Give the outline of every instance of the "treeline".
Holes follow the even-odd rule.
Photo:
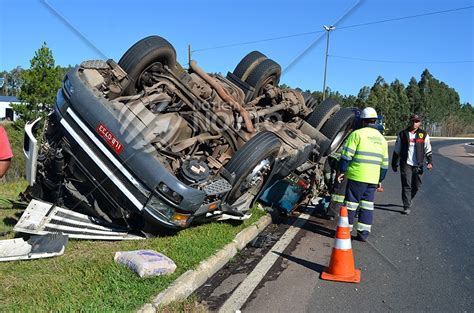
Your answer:
[[[379,76],[371,87],[367,86],[362,87],[357,96],[351,95],[343,95],[337,91],[327,90],[327,98],[332,98],[336,100],[342,105],[348,107],[374,107],[384,118],[387,135],[394,135],[398,131],[406,127],[411,114],[416,113],[423,117],[423,127],[433,135],[444,136],[474,135],[474,107],[468,103],[461,104],[459,95],[454,88],[435,78],[426,68],[422,73],[419,82],[415,77],[411,78],[407,86],[397,79],[390,83],[386,82],[383,77]],[[322,91],[309,91],[320,101],[322,101]]]

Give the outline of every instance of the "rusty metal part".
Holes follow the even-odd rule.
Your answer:
[[[200,117],[203,114],[198,110],[198,106],[202,111],[202,104],[206,104],[209,108],[211,106],[207,101],[200,98],[193,90],[181,83],[179,79],[174,72],[170,70],[166,65],[165,67],[167,73],[172,77],[165,76],[161,76],[162,78],[167,79],[174,83],[181,90],[186,93],[187,96],[193,99],[194,103],[189,102],[186,98],[186,104],[196,112]],[[214,114],[217,120],[215,120],[222,129],[226,130],[229,135],[230,142],[234,149],[238,147],[240,141],[231,134],[233,134],[240,138],[244,142],[251,139],[243,133],[237,131],[225,124],[225,122],[218,115]],[[213,125],[217,125],[215,122],[209,121]]]
[[[276,122],[271,122],[265,121],[259,125],[264,129],[272,132],[276,135],[282,140],[282,142],[294,149],[297,149],[303,146],[308,144],[315,143],[315,141],[307,135],[302,132],[298,129],[288,126],[288,124],[280,121]]]
[[[144,91],[142,91],[139,93],[134,95],[124,96],[119,97],[114,99],[113,101],[116,101],[121,102],[134,100],[138,99],[144,95]]]
[[[191,60],[190,65],[191,69],[200,76],[210,85],[215,89],[220,97],[231,105],[233,109],[240,113],[244,121],[246,128],[249,132],[255,132],[255,129],[251,120],[250,114],[236,101],[229,95],[227,93],[222,87],[219,83],[218,83],[210,76],[199,67],[198,66],[195,60]]]
[[[254,120],[255,118],[264,116],[278,111],[285,110],[289,110],[294,114],[298,113],[299,111],[299,106],[297,105],[292,105],[288,103],[284,102],[264,109],[261,109],[257,111],[253,111],[252,110],[251,115]]]
[[[200,135],[182,140],[182,141],[171,147],[171,151],[175,153],[183,150],[190,147],[196,143],[198,142],[203,143],[209,140],[217,139],[221,138],[221,135],[211,135],[208,133],[202,133]]]
[[[211,168],[220,169],[222,167],[222,163],[217,160],[212,156],[208,156],[207,158],[208,164]]]
[[[285,93],[289,93],[293,95],[297,100],[299,108],[300,108],[300,112],[305,116],[309,115],[312,111],[311,109],[307,107],[303,96],[299,91],[292,89],[286,89],[282,91],[283,95]]]
[[[243,91],[243,90],[227,79],[218,74],[214,76],[214,79],[219,81],[220,83],[230,96],[234,98],[238,103],[244,103],[245,95]]]

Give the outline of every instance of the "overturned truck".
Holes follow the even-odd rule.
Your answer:
[[[85,61],[68,72],[58,93],[54,109],[41,131],[39,119],[26,125],[24,147],[27,158],[27,178],[29,186],[24,195],[29,199],[39,199],[133,229],[151,231],[164,227],[178,229],[186,227],[193,222],[215,219],[246,219],[249,208],[276,182],[286,180],[302,190],[300,200],[307,195],[315,195],[320,185],[322,165],[327,155],[336,150],[351,130],[354,118],[354,112],[328,99],[319,105],[311,95],[287,88],[278,87],[282,67],[258,51],[254,51],[245,56],[231,73],[226,76],[205,73],[193,60],[186,70],[177,62],[175,49],[168,41],[158,36],[150,36],[139,41],[130,48],[117,63],[112,60],[102,61]]]

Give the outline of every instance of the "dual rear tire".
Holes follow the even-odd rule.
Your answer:
[[[255,89],[252,99],[256,98],[264,93],[267,86],[278,86],[281,75],[281,66],[274,61],[268,58],[262,53],[258,51],[252,51],[243,58],[234,69],[233,74],[243,81],[247,83]]]

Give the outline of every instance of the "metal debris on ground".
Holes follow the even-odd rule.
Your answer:
[[[261,248],[267,246],[271,246],[274,242],[278,240],[278,237],[274,235],[268,234],[263,234],[256,237],[256,238],[251,241],[250,245],[255,248]]]
[[[22,238],[18,238],[0,241],[0,262],[4,261],[27,260],[52,257],[62,255],[68,242],[68,236],[61,234],[49,234],[45,235],[33,235],[26,241]]]
[[[143,239],[145,238],[128,233],[128,229],[114,225],[100,219],[59,207],[43,201],[32,200],[13,229],[15,232],[42,235],[53,233],[62,233],[69,236],[69,238],[95,240],[132,240]]]

